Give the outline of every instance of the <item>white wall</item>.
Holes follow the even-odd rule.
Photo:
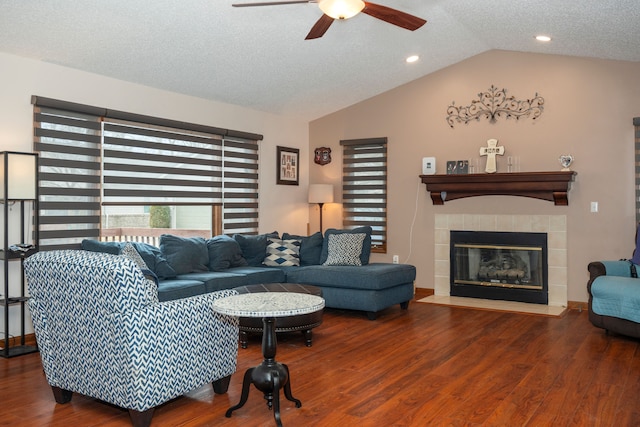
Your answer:
[[[0,151],[32,152],[33,142],[33,108],[30,102],[32,94],[40,96],[142,114],[218,127],[250,132],[264,135],[264,140],[260,144],[260,232],[276,231],[300,234],[306,233],[309,212],[307,203],[308,165],[305,161],[300,164],[300,186],[276,186],[276,145],[299,148],[302,160],[308,158],[308,123],[303,121],[213,101],[173,93],[42,62],[0,53]],[[19,310],[11,310],[11,334],[18,334],[18,323],[14,315]],[[213,80],[211,84],[225,84]]]

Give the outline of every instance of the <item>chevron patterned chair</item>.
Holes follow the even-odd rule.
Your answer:
[[[149,426],[155,406],[212,382],[214,393],[226,393],[231,376],[236,370],[238,343],[238,318],[220,315],[210,308],[216,298],[234,294],[233,289],[171,301],[158,302],[156,284],[145,277],[136,263],[126,257],[93,252],[61,250],[36,253],[24,262],[30,298],[28,303],[47,381],[51,385],[56,403],[68,403],[74,392],[107,402],[128,410],[134,426]]]

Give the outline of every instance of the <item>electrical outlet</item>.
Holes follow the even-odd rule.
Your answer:
[[[598,211],[598,202],[596,201],[592,201],[590,207],[591,214],[592,213],[597,213]]]
[[[398,255],[394,255],[393,258],[393,264],[398,264],[399,262],[399,257]]]

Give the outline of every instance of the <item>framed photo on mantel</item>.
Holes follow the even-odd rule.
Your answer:
[[[276,184],[281,185],[299,185],[299,149],[277,146],[277,180]]]

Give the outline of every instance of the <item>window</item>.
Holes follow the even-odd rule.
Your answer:
[[[76,247],[85,238],[117,240],[116,234],[124,233],[131,239],[132,230],[142,228],[154,214],[167,217],[172,233],[185,228],[197,235],[231,233],[256,234],[258,226],[258,141],[263,137],[258,135],[178,122],[75,104],[43,98],[34,97],[34,150],[40,153],[40,246],[42,250]],[[159,232],[146,232],[144,241],[156,244]]]
[[[347,228],[353,228],[367,225],[372,227],[372,252],[386,253],[387,233],[386,219],[387,207],[387,138],[378,138],[347,140],[339,141],[343,148],[343,187],[342,191],[343,205],[343,225]]]

